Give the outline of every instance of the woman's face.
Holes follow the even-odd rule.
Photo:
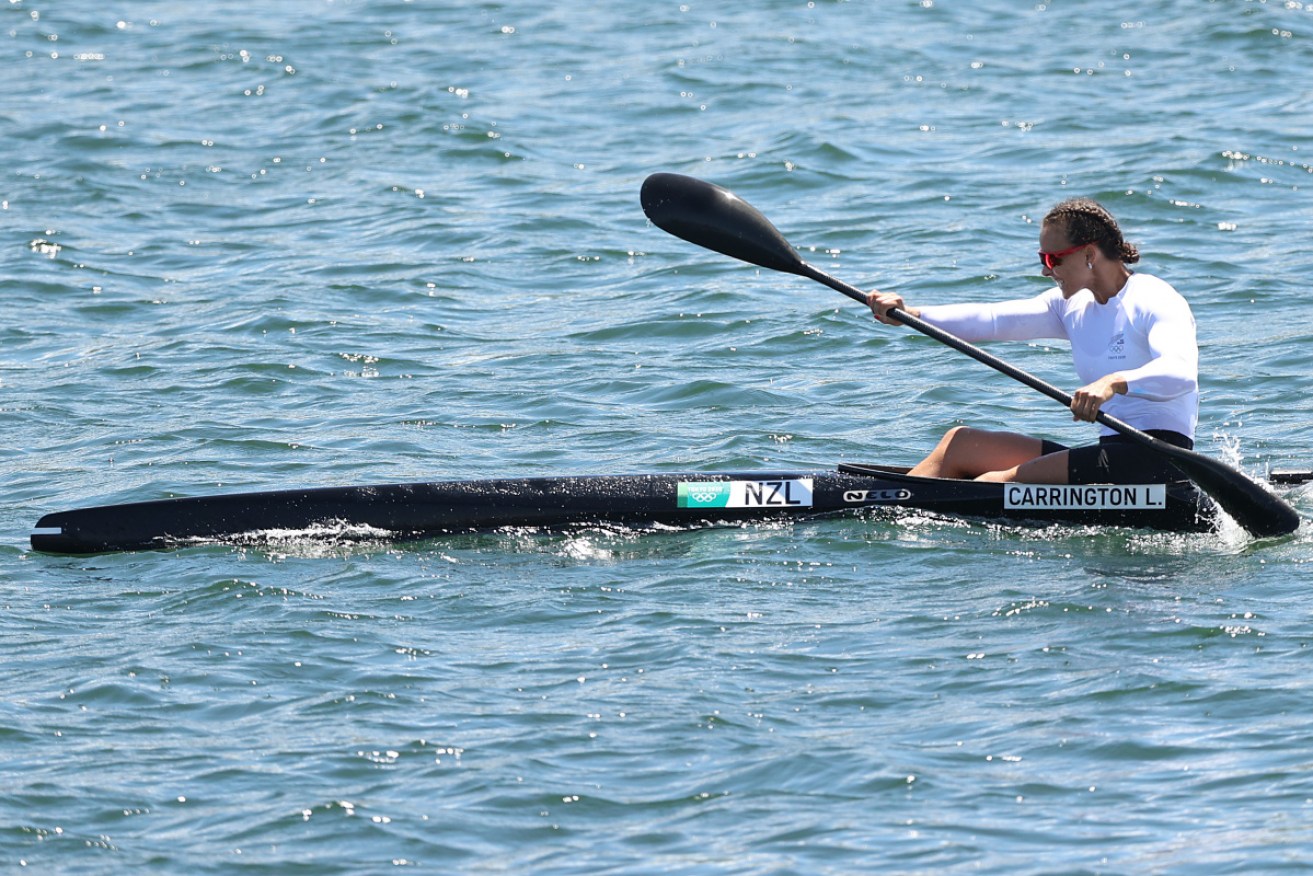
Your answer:
[[[1087,250],[1093,247],[1092,243],[1079,246],[1072,246],[1065,229],[1056,224],[1045,224],[1041,230],[1039,241],[1043,275],[1052,279],[1057,283],[1065,298],[1069,298],[1087,286],[1092,277],[1088,264],[1090,256]]]

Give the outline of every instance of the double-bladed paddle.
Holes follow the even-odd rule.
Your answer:
[[[865,305],[868,299],[864,292],[805,262],[794,248],[763,214],[728,190],[696,178],[670,173],[657,173],[647,177],[641,189],[641,204],[651,222],[674,236],[743,261],[818,281]],[[1290,505],[1245,475],[1207,456],[1162,441],[1100,411],[1096,421],[1164,456],[1209,495],[1249,533],[1263,537],[1284,535],[1295,531],[1301,522],[1298,514]],[[1041,392],[1069,408],[1073,398],[1064,391],[896,307],[888,312],[892,318]]]

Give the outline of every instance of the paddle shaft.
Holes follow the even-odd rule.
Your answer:
[[[1070,394],[1043,380],[899,308],[892,308],[887,312],[890,317],[995,369],[1069,407],[1073,400]],[[800,274],[823,283],[857,301],[867,305],[867,295],[859,289],[803,261]],[[1150,441],[1159,440],[1100,410],[1095,417],[1098,422],[1128,437],[1139,436]]]

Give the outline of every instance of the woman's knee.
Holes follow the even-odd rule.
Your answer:
[[[950,428],[944,434],[940,440],[940,444],[944,446],[949,446],[955,444],[959,444],[980,434],[981,430],[975,429],[969,426],[959,425]]]

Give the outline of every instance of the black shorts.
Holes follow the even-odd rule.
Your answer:
[[[1126,437],[1119,434],[1101,437],[1098,444],[1072,449],[1048,440],[1043,441],[1043,455],[1064,450],[1068,450],[1068,484],[1108,483],[1126,484],[1166,483],[1185,479],[1183,473],[1169,462],[1165,456],[1153,451]],[[1164,430],[1147,430],[1146,434],[1178,447],[1193,449],[1193,440],[1177,432]]]

